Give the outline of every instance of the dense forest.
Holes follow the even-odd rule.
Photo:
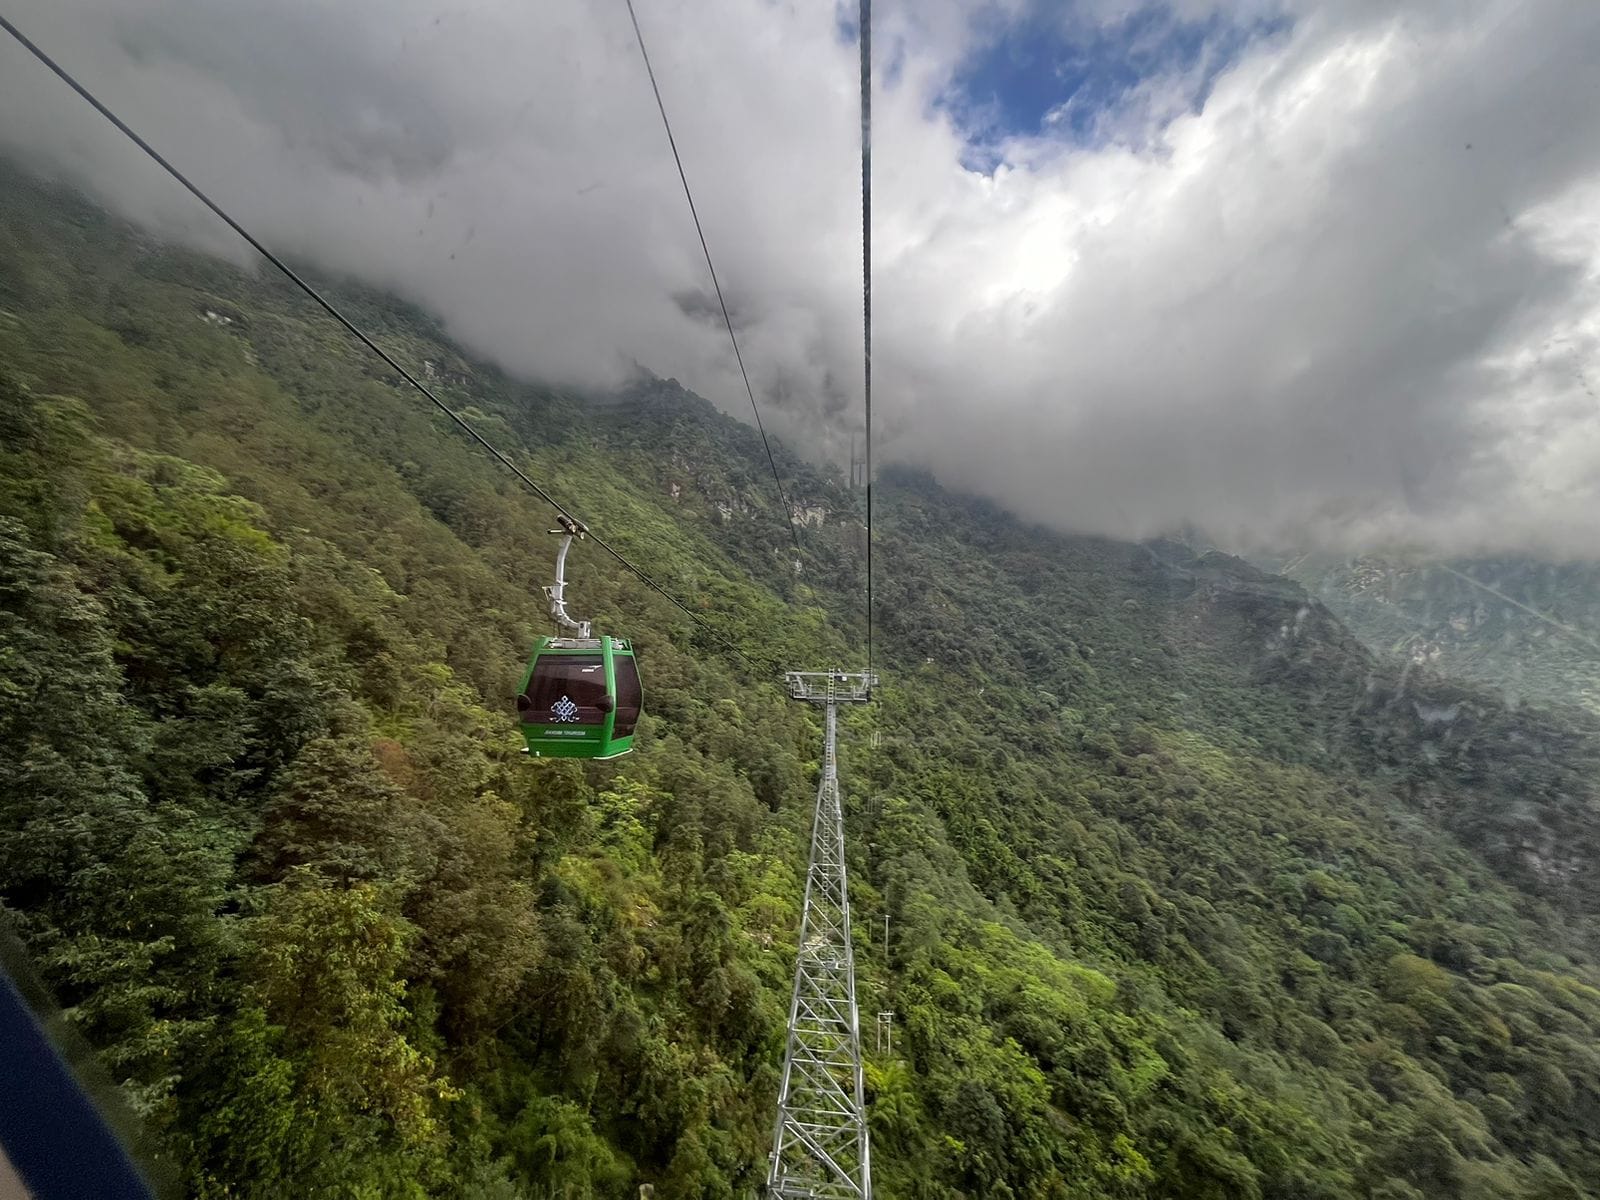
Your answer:
[[[1416,556],[1356,557],[1309,554],[1286,558],[1274,564],[1318,597],[1379,655],[1425,664],[1437,672],[1477,681],[1515,703],[1525,700],[1546,705],[1580,704],[1600,713],[1600,567],[1588,562],[1548,562],[1516,558],[1434,559]]]
[[[74,195],[0,168],[0,902],[40,977],[141,1121],[146,1164],[166,1195],[204,1197],[622,1197],[648,1182],[662,1200],[756,1195],[769,1143],[820,739],[818,715],[785,699],[778,670],[863,661],[861,503],[838,475],[779,450],[804,523],[797,557],[753,432],[667,380],[593,398],[507,380],[400,301],[329,280],[351,312],[529,472],[693,609],[716,638],[591,547],[574,554],[572,598],[600,627],[635,639],[647,694],[637,750],[617,763],[532,762],[520,753],[510,698],[524,654],[545,626],[551,514],[384,369],[277,281],[148,238]],[[877,485],[879,701],[845,717],[843,751],[862,1008],[896,1013],[893,1053],[867,1042],[875,1185],[882,1196],[1224,1200],[1559,1200],[1600,1195],[1599,721],[1582,710],[1543,709],[1375,657],[1300,586],[1217,553],[1061,536],[893,469]]]

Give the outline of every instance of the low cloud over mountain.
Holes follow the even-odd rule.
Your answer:
[[[1600,366],[1599,117],[1600,8],[1558,0],[1372,3],[970,4],[880,4],[876,155],[875,387],[884,459],[910,460],[1051,525],[1131,536],[1192,524],[1231,544],[1278,542],[1600,553]],[[522,374],[604,388],[648,367],[738,410],[743,395],[623,5],[288,0],[247,9],[183,0],[20,0],[10,16],[271,244],[425,303],[464,341]],[[639,0],[639,12],[755,382],[781,434],[835,454],[860,415],[855,9],[742,0]],[[77,184],[155,231],[240,256],[226,232],[15,46],[0,45],[0,149]]]

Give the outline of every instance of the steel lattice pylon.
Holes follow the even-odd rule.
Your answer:
[[[866,673],[790,672],[787,676],[792,698],[822,705],[825,710],[825,739],[822,778],[818,788],[785,1056],[767,1188],[768,1199],[805,1197],[820,1200],[871,1200],[871,1180],[845,861],[843,814],[836,765],[836,705],[867,701],[876,678]]]

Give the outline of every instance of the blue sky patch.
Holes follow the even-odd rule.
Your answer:
[[[1154,77],[1192,75],[1191,112],[1202,108],[1215,80],[1253,42],[1282,33],[1290,26],[1285,17],[1241,23],[1219,14],[1185,22],[1162,4],[1149,4],[1118,23],[1096,26],[1064,16],[1059,5],[1043,0],[1024,19],[986,32],[939,102],[953,113],[971,141],[970,167],[989,170],[998,160],[995,144],[1011,136],[1053,136],[1077,142],[1093,142],[1106,117],[1116,115],[1141,83]]]

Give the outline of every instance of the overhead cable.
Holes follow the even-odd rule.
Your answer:
[[[737,339],[687,177],[634,7],[633,0],[625,0],[641,54],[668,140],[738,366],[752,409],[755,421],[782,506],[782,516],[798,553],[801,547],[794,518],[795,512],[786,495]]]
[[[460,413],[450,407],[311,285],[207,195],[117,115],[5,17],[0,14],[0,27],[66,84],[347,331],[425,397],[532,492],[569,520],[578,521],[576,516],[477,431]],[[752,666],[755,661],[609,543],[591,532],[588,538],[644,583],[678,608],[722,645]]]
[[[871,0],[859,0],[859,15],[862,239],[864,386],[866,529],[866,612],[868,672],[872,671],[874,658],[873,555],[873,494],[871,284],[872,278],[871,227]]]

